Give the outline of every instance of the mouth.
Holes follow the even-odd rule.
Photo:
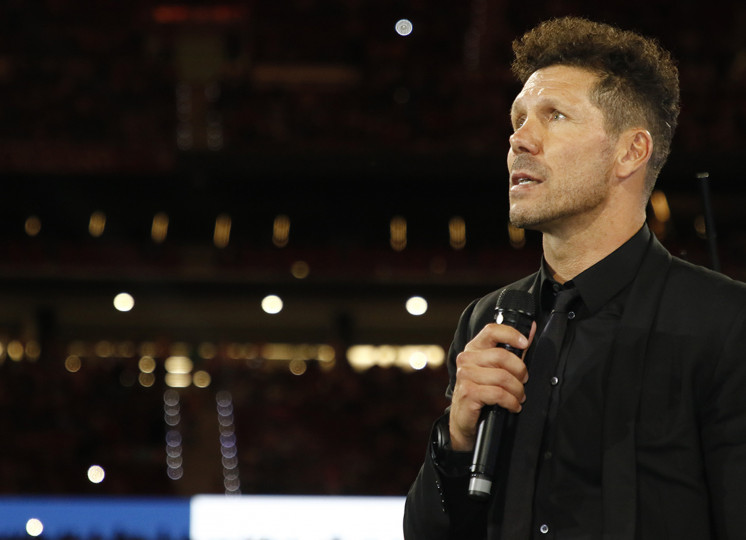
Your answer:
[[[517,171],[511,174],[510,178],[510,182],[511,188],[516,187],[521,187],[535,185],[539,184],[544,181],[525,172]]]

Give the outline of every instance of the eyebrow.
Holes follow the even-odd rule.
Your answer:
[[[577,107],[571,100],[567,99],[552,95],[554,96],[541,96],[536,100],[535,105],[538,108],[546,108],[548,107],[560,109],[564,111],[571,112]],[[511,118],[519,111],[525,109],[525,106],[520,104],[522,103],[517,96],[511,106],[509,114]]]
[[[516,98],[512,103],[508,114],[510,119],[512,120],[518,112],[519,108],[518,102],[518,98],[516,96]]]

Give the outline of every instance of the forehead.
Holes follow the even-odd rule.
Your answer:
[[[571,66],[557,65],[559,66],[551,66],[537,70],[528,78],[523,87],[513,102],[513,110],[522,108],[541,101],[559,101],[569,105],[574,105],[590,104],[590,92],[599,77],[594,73],[585,69]]]

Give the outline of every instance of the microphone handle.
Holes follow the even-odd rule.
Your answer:
[[[508,415],[505,409],[497,405],[483,407],[478,425],[474,454],[472,464],[470,468],[471,474],[468,489],[468,496],[478,500],[486,500],[491,494],[493,476],[500,444],[490,444],[489,441],[502,441],[502,434]],[[500,344],[499,346],[519,356],[522,354],[522,350],[517,349],[509,345]]]
[[[468,489],[468,495],[477,500],[485,500],[490,497],[492,489],[492,481],[502,440],[502,433],[505,427],[508,416],[506,409],[496,405],[482,408],[477,429],[477,435],[472,464],[470,468],[471,474]],[[534,300],[532,295],[528,292],[516,290],[504,290],[497,301],[495,322],[516,328],[525,336],[529,335],[535,312]],[[523,351],[506,344],[497,345],[520,357]]]

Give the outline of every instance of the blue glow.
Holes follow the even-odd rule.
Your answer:
[[[0,497],[0,537],[27,537],[26,524],[30,518],[37,518],[43,523],[43,538],[55,538],[67,535],[85,538],[97,536],[104,538],[114,538],[120,535],[154,540],[159,538],[180,539],[189,537],[190,499],[162,498],[107,498],[81,497]]]

